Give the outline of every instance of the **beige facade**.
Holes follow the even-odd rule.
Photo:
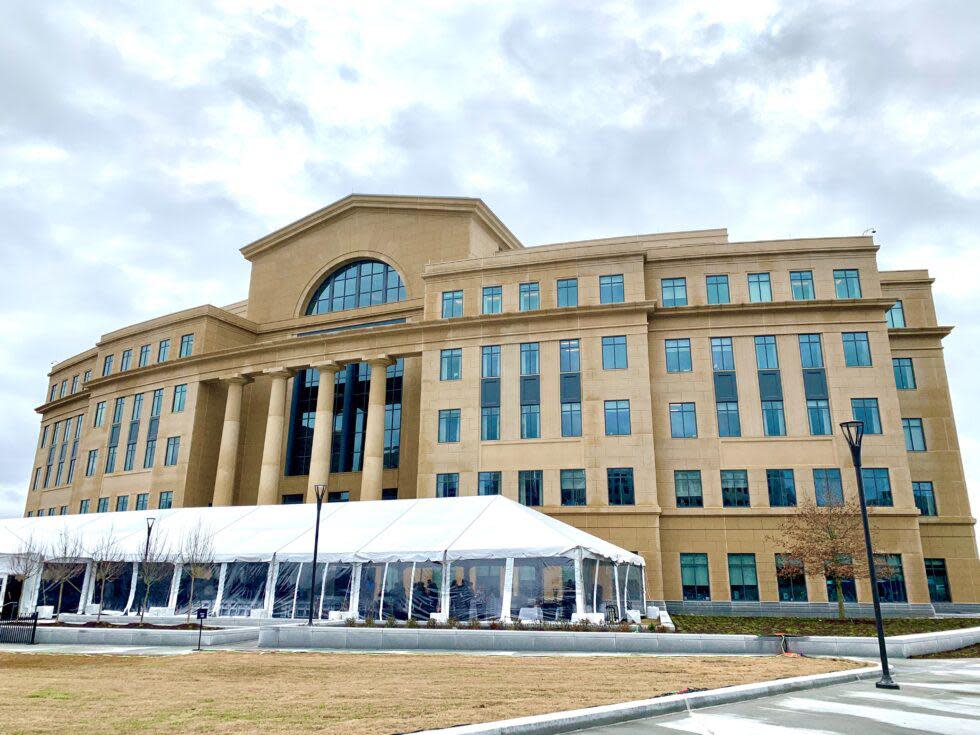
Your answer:
[[[796,499],[815,498],[815,469],[838,471],[845,496],[857,493],[850,457],[836,424],[852,417],[852,399],[876,399],[881,431],[865,439],[864,466],[884,472],[892,504],[872,509],[882,533],[882,553],[900,555],[908,603],[929,604],[926,559],[934,574],[943,560],[953,603],[980,603],[980,568],[940,342],[952,329],[938,325],[926,271],[880,272],[870,236],[729,243],[726,230],[683,232],[524,247],[480,200],[357,196],[346,198],[242,249],[253,267],[247,300],[227,307],[202,306],[104,334],[95,347],[52,368],[26,508],[28,514],[148,508],[310,501],[317,482],[349,500],[435,496],[440,482],[464,495],[477,494],[481,473],[499,473],[499,492],[518,500],[520,482],[538,509],[645,556],[650,599],[682,600],[681,554],[706,554],[711,601],[730,601],[729,554],[753,554],[761,601],[778,601],[773,535],[790,507],[771,507],[772,470],[790,470]],[[308,315],[311,300],[324,280],[357,261],[379,261],[398,273],[404,298]],[[738,436],[720,430],[712,338],[729,338],[737,394]],[[804,382],[800,335],[819,335],[824,389]],[[745,472],[749,504],[734,506],[722,486],[722,471]],[[826,401],[829,435],[813,435],[807,397]],[[499,347],[498,387],[484,388],[483,347]],[[852,334],[861,336],[870,364],[850,365],[844,349]],[[897,389],[893,358],[910,358],[915,387]],[[700,472],[700,500],[679,503],[677,487]],[[822,575],[808,569],[807,600],[828,601]],[[923,495],[931,482],[936,515],[923,515],[915,503],[913,482]],[[609,432],[608,403],[628,413],[629,431]],[[610,470],[632,470],[632,495],[611,488]],[[769,337],[779,365],[759,363],[757,337]],[[496,403],[499,431],[484,439],[481,416]],[[558,283],[575,280],[576,303],[559,307]],[[484,288],[499,287],[499,313],[485,313]],[[460,312],[444,312],[444,293],[462,292]],[[561,362],[562,345],[577,345],[577,364]],[[585,504],[571,505],[579,490],[571,482],[585,476]],[[536,366],[522,359],[522,345],[537,345]],[[727,304],[720,296],[720,276],[727,276]],[[868,602],[870,591],[858,581],[858,599]],[[304,388],[315,375],[321,388]],[[607,338],[622,338],[619,352]]]

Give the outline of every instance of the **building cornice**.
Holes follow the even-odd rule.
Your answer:
[[[717,316],[723,314],[826,310],[853,310],[866,309],[883,313],[895,303],[892,299],[864,299],[831,299],[796,301],[783,301],[681,306],[677,307],[656,307],[654,310],[658,318],[688,316]]]
[[[921,327],[889,328],[888,333],[889,339],[932,337],[942,339],[949,335],[953,330],[954,326],[933,326],[929,327]]]
[[[94,347],[83,352],[54,364],[48,374],[49,377],[54,374],[61,371],[97,357],[98,353],[98,349]]]
[[[174,326],[201,318],[213,319],[253,335],[257,333],[258,325],[251,321],[212,305],[202,305],[141,322],[104,334],[97,344],[98,348],[110,343],[129,338],[166,327]]]

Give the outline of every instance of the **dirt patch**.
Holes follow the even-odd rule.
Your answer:
[[[44,627],[81,628],[122,629],[163,630],[198,630],[199,626],[195,623],[171,624],[159,624],[145,623],[141,624],[137,622],[123,623],[115,623],[103,621],[90,621],[82,623],[71,623],[61,622],[55,625],[48,625]],[[205,626],[205,631],[209,631],[222,630],[223,628],[211,626]]]
[[[860,665],[844,660],[785,657],[577,657],[544,656],[524,657],[409,654],[244,653],[215,651],[201,654],[166,657],[0,654],[0,721],[3,732],[21,735],[73,732],[224,735],[243,735],[247,733],[367,735],[408,732],[646,698],[687,689],[708,688],[852,668]]]

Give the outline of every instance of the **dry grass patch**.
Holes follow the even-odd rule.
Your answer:
[[[625,701],[691,688],[709,688],[851,668],[859,664],[843,660],[779,657],[532,657],[439,655],[208,652],[194,655],[158,657],[147,656],[0,654],[0,732],[20,735],[59,732],[237,735],[247,733],[331,733],[357,735],[398,733]]]

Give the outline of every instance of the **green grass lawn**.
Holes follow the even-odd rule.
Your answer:
[[[701,633],[767,635],[781,633],[797,635],[876,636],[874,619],[857,619],[774,617],[751,617],[675,615],[672,619],[679,633]],[[980,618],[885,618],[884,623],[886,635],[900,635],[941,631],[980,626]]]

